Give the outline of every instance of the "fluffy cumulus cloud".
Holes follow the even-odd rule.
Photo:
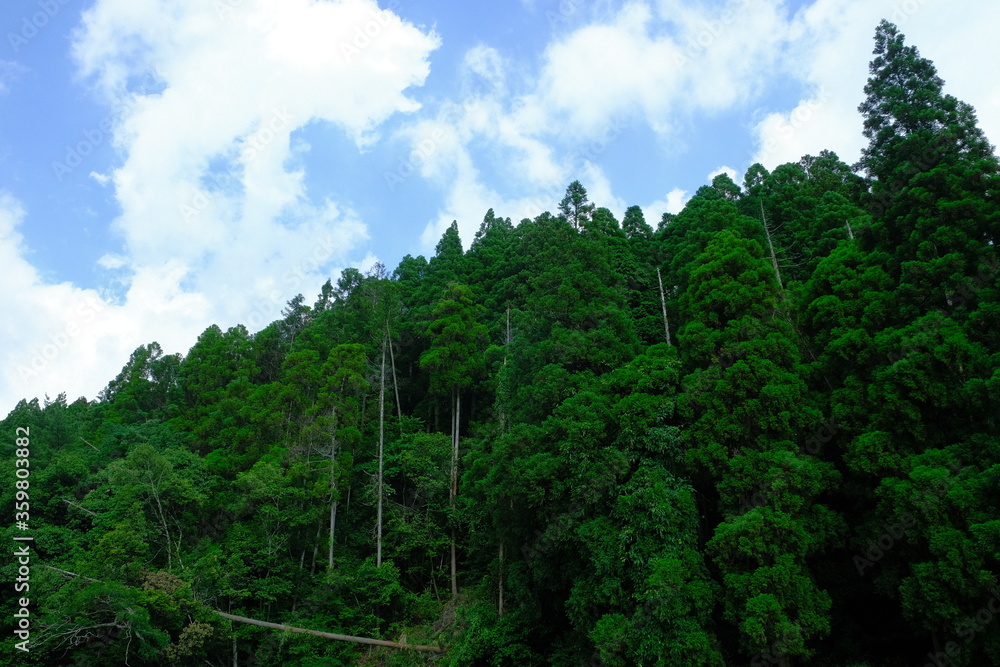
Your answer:
[[[664,213],[677,214],[683,209],[690,197],[688,192],[679,188],[675,188],[667,193],[664,198],[654,201],[641,207],[646,222],[656,229],[660,222]]]
[[[828,148],[853,163],[864,143],[857,106],[862,101],[875,26],[882,17],[890,19],[937,65],[949,92],[960,98],[986,101],[977,105],[980,122],[989,137],[1000,135],[1000,78],[983,79],[981,69],[969,68],[967,62],[991,62],[992,27],[1000,23],[1000,4],[978,0],[960,13],[944,0],[816,0],[794,8],[782,0],[729,0],[715,4],[688,0],[635,0],[623,3],[563,4],[574,11],[556,29],[539,57],[537,69],[525,76],[490,45],[480,45],[467,52],[465,98],[441,104],[432,123],[412,130],[412,142],[427,142],[432,128],[447,133],[421,171],[441,188],[445,202],[438,216],[427,224],[422,240],[429,251],[451,219],[457,219],[468,242],[486,208],[492,206],[518,220],[555,207],[567,182],[578,177],[596,201],[622,216],[625,206],[615,191],[616,181],[600,167],[603,150],[636,127],[651,130],[659,141],[642,160],[669,159],[688,147],[688,130],[702,118],[735,112],[748,118],[738,131],[749,130],[753,147],[744,162],[726,170],[738,183],[744,169],[757,160],[770,168]],[[642,209],[654,225],[663,212],[678,212],[688,195],[677,187]],[[505,197],[487,186],[485,162],[500,170],[511,191],[528,197]],[[761,97],[777,90],[794,100],[788,104]]]
[[[1000,5],[992,2],[971,2],[958,13],[953,4],[939,0],[817,0],[790,20],[787,65],[790,75],[804,86],[805,94],[793,108],[767,114],[754,126],[759,148],[753,159],[770,168],[825,149],[832,149],[848,162],[856,161],[866,141],[861,133],[861,120],[856,108],[863,100],[873,42],[874,27],[883,18],[893,21],[905,35],[908,43],[917,45],[921,55],[933,61],[945,83],[945,92],[966,100],[984,100],[985,104],[976,104],[981,126],[989,137],[1000,137],[1000,81],[995,77],[983,78],[981,69],[968,67],[970,62],[988,62],[995,58],[993,44],[995,27],[1000,21]]]
[[[73,374],[107,381],[117,373],[129,353],[154,331],[167,351],[185,351],[208,324],[261,326],[278,315],[287,298],[314,289],[368,237],[363,219],[338,202],[312,200],[304,185],[306,174],[298,153],[309,149],[307,143],[292,141],[292,133],[312,123],[331,123],[352,138],[360,151],[378,138],[378,127],[393,114],[413,112],[419,108],[406,89],[421,85],[429,73],[429,54],[440,44],[437,35],[420,31],[371,0],[314,1],[310,0],[181,0],[100,0],[84,14],[72,44],[81,80],[96,89],[115,112],[114,143],[122,159],[117,169],[96,179],[112,188],[122,214],[113,223],[123,249],[102,259],[101,265],[127,274],[125,296],[113,304],[69,285],[45,285],[26,262],[15,228],[24,213],[9,197],[2,202],[4,267],[14,266],[22,288],[6,310],[8,323],[33,310],[34,330],[7,332],[23,351],[76,323],[72,355],[64,353],[27,379],[17,372],[21,360],[6,358],[4,403],[60,387],[92,396],[101,387],[72,381]]]
[[[558,125],[566,131],[587,136],[602,132],[612,118],[637,116],[667,138],[675,128],[675,114],[721,110],[750,99],[767,79],[786,31],[775,3],[758,0],[742,0],[712,7],[678,2],[662,2],[655,7],[639,2],[628,3],[610,18],[581,27],[548,46],[536,94],[539,104],[567,121]]]
[[[596,10],[591,20],[553,38],[541,55],[538,73],[512,83],[510,72],[516,71],[495,48],[480,44],[466,54],[464,100],[442,103],[433,123],[416,123],[409,134],[415,148],[436,130],[448,133],[422,167],[422,173],[441,185],[446,202],[438,216],[427,224],[422,238],[425,249],[430,249],[453,218],[459,221],[463,239],[470,240],[485,209],[491,206],[516,220],[555,208],[569,180],[578,179],[587,187],[591,200],[622,216],[627,203],[614,193],[613,183],[599,164],[607,148],[638,125],[650,127],[665,144],[679,139],[677,127],[691,114],[720,111],[751,99],[762,87],[778,56],[786,31],[776,3],[759,0],[734,0],[720,10],[678,2],[629,2],[610,11]],[[503,198],[486,186],[470,146],[475,142],[491,147],[491,165],[505,165],[505,179],[527,196]],[[650,204],[676,209],[684,194],[671,193],[670,199]],[[656,210],[654,225],[662,211]]]
[[[165,345],[182,345],[197,334],[209,310],[209,303],[200,295],[174,292],[164,295],[163,288],[176,283],[176,267],[164,266],[158,274],[151,272],[133,285],[130,303],[125,306],[112,305],[94,290],[81,289],[68,283],[48,284],[25,258],[29,253],[18,230],[25,218],[25,210],[11,195],[4,193],[0,195],[0,265],[5,266],[4,289],[0,291],[0,309],[9,314],[0,326],[0,335],[7,343],[0,352],[0,401],[9,409],[20,399],[55,395],[65,391],[71,401],[82,395],[92,398],[101,387],[94,385],[94,378],[101,377],[103,383],[113,377],[136,346],[153,324],[171,322],[171,327],[158,327]]]
[[[396,114],[411,114],[394,130],[413,150],[397,178],[419,177],[435,188],[442,204],[425,222],[421,250],[429,252],[453,219],[468,245],[488,207],[516,222],[555,209],[569,180],[580,179],[595,202],[621,217],[630,201],[624,201],[620,146],[645,146],[635,169],[691,152],[703,122],[730,122],[743,147],[719,159],[735,180],[754,160],[770,167],[830,148],[852,163],[864,144],[859,113],[875,25],[883,17],[893,21],[935,63],[949,93],[974,104],[987,137],[1000,138],[1000,80],[968,64],[992,62],[993,27],[1000,24],[1000,3],[972,0],[959,13],[945,0],[814,0],[793,5],[783,0],[631,0],[621,3],[564,3],[544,45],[529,57],[483,42],[466,48],[452,95],[435,93],[425,109],[418,102],[439,38],[366,0],[96,0],[73,37],[73,53],[82,81],[102,94],[113,112],[113,143],[121,159],[113,170],[90,176],[114,196],[121,212],[113,224],[121,245],[98,263],[123,281],[114,302],[68,284],[47,284],[32,268],[17,229],[27,214],[11,196],[0,196],[0,257],[6,272],[3,333],[12,343],[1,355],[0,401],[64,390],[92,395],[99,389],[79,378],[111,379],[134,348],[155,335],[167,351],[184,351],[207,324],[263,326],[298,292],[309,293],[338,267],[355,261],[367,236],[366,222],[344,202],[313,198],[306,188],[309,125],[332,124],[363,152],[381,140],[385,121]],[[658,199],[642,207],[650,225],[684,206],[693,184],[664,182]],[[0,61],[0,94],[18,72]],[[523,0],[517,8],[540,17],[541,5]]]

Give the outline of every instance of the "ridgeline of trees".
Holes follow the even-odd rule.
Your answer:
[[[394,271],[348,269],[309,306],[301,294],[264,330],[207,328],[186,356],[165,354],[156,342],[138,348],[96,401],[22,401],[2,423],[2,507],[15,504],[14,429],[31,428],[32,651],[25,655],[6,634],[0,664],[35,665],[502,665],[780,665],[847,666],[1000,664],[1000,428],[1000,294],[997,289],[1000,165],[970,106],[946,94],[934,68],[887,21],[879,24],[862,113],[868,146],[853,167],[827,151],[769,171],[754,164],[741,185],[720,174],[678,213],[649,224],[635,206],[619,221],[574,181],[557,213],[513,223],[489,210],[467,252],[453,223],[430,258],[406,256]],[[275,626],[349,635],[344,642]],[[15,558],[3,559],[4,581],[15,580]],[[392,642],[405,648],[357,643],[358,637]]]

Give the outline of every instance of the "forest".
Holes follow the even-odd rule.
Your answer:
[[[889,21],[880,23],[860,109],[867,146],[853,166],[827,150],[769,170],[755,163],[739,185],[723,173],[697,191],[680,213],[649,222],[635,205],[619,221],[574,180],[555,212],[514,223],[489,209],[466,251],[453,223],[429,258],[405,256],[396,268],[347,269],[321,286],[314,301],[298,294],[264,329],[208,327],[186,355],[165,353],[155,341],[137,348],[97,398],[22,400],[2,422],[2,507],[30,501],[31,591],[14,594],[18,558],[3,558],[4,617],[14,620],[19,595],[30,599],[31,652],[5,631],[0,665],[284,665],[598,666],[801,665],[853,667],[1000,664],[1000,405],[999,160],[969,105],[948,94],[935,68]],[[30,489],[20,496],[15,472],[30,440]],[[23,531],[12,524],[2,530],[15,553]],[[289,630],[282,626],[348,636],[340,639]]]

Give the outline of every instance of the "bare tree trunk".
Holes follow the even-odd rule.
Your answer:
[[[773,267],[780,287],[783,289],[783,285],[776,256],[770,235],[769,229],[764,212],[762,198],[760,201],[760,207],[762,216],[762,220],[772,260]]]
[[[350,512],[350,503],[352,490],[352,486],[353,485],[349,484],[345,510],[345,514]]]
[[[668,345],[672,345],[670,334],[667,312],[665,304],[665,295],[660,270],[657,266],[657,273],[661,302],[665,332],[665,338]]]
[[[63,501],[74,507],[91,515],[97,517],[98,515],[94,512],[79,505],[67,499],[63,499]]]
[[[459,441],[460,411],[460,393],[457,387],[454,391],[454,406],[453,433],[452,437],[453,447],[451,474],[452,479],[450,505],[453,512],[456,504],[458,473]],[[457,570],[456,547],[455,530],[453,525],[450,551],[451,561],[451,582],[452,596],[457,598]]]
[[[505,349],[504,364],[508,363],[507,362],[507,353],[506,348],[511,342],[510,314],[510,308],[508,304],[506,311],[506,330]]]
[[[506,311],[506,335],[504,349],[503,369],[499,376],[498,388],[497,389],[498,396],[497,400],[501,433],[506,433],[508,430],[508,372],[507,368],[508,358],[508,349],[512,339],[510,323],[510,308],[508,304]]]
[[[218,615],[230,620],[261,627],[299,633],[305,633],[320,637],[343,641],[395,648],[442,653],[441,647],[431,646],[413,645],[363,637],[352,636],[306,629],[263,621],[227,613],[217,610],[212,610]]]
[[[429,556],[430,568],[430,574],[434,591],[435,596],[440,603],[440,596],[436,582],[435,567],[432,560]]]
[[[319,543],[323,526],[323,522],[321,521],[317,523],[317,533],[314,539],[314,548],[311,561],[311,573],[315,575],[318,552]]]
[[[168,570],[171,569],[172,558],[171,549],[171,542],[168,525],[165,517],[158,493],[153,483],[151,481],[150,486],[151,494],[156,502],[158,513],[167,543],[168,563]]]
[[[397,409],[397,413],[399,424],[400,436],[403,436],[402,427],[401,405],[399,397],[394,358],[394,352],[392,344],[391,336],[389,336],[389,325],[387,319],[386,324],[386,334],[388,338],[389,350],[394,389],[395,400]]]
[[[852,229],[848,220],[845,220],[845,224],[849,237],[849,238],[853,240],[855,238]]]
[[[380,412],[377,487],[378,495],[377,518],[377,553],[376,566],[380,567],[382,560],[382,524],[383,502],[383,463],[384,441],[384,402],[385,380],[386,350],[384,337],[383,344],[380,383],[379,408]]]
[[[336,429],[336,409],[334,406],[331,416],[332,420],[331,427],[331,479],[332,499],[330,513],[330,540],[328,554],[328,567],[332,569],[334,565],[334,549],[335,527],[339,496],[336,478],[336,456],[337,452]]]
[[[498,615],[502,617],[504,613],[504,543],[501,541],[499,549],[499,560],[500,564],[499,569],[499,582],[498,586],[499,590],[498,609]]]

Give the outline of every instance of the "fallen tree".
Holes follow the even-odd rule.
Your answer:
[[[439,653],[443,652],[440,647],[421,645],[412,645],[364,637],[359,637],[326,632],[307,629],[281,624],[267,622],[231,614],[217,610],[212,610],[221,617],[234,621],[274,629],[309,634],[335,640],[389,647],[393,648],[435,652]]]

